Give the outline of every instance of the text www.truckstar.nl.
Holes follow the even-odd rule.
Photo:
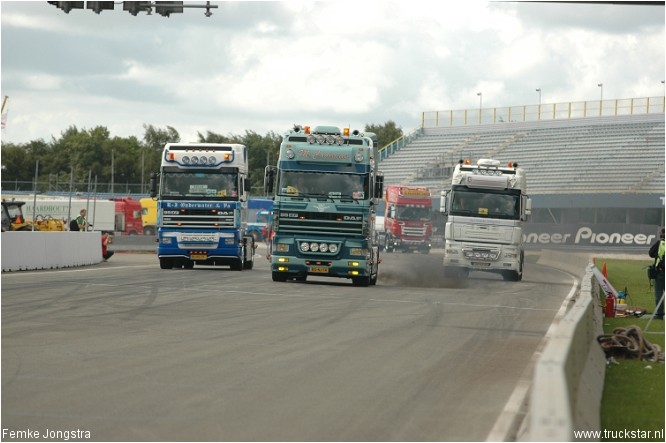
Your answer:
[[[637,427],[637,429],[607,430],[608,429],[591,431],[574,431],[574,439],[577,440],[616,441],[639,440],[639,441],[654,440],[664,441],[664,429],[658,430],[643,430]]]

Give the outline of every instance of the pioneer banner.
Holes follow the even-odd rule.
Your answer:
[[[580,246],[591,246],[638,247],[649,247],[657,238],[659,226],[653,225],[612,223],[588,224],[561,224],[539,223],[526,223],[524,227],[524,243],[529,246],[541,246],[546,247],[563,245]]]

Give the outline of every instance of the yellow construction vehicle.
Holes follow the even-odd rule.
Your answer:
[[[33,223],[25,219],[22,209],[26,202],[11,200],[13,201],[2,200],[2,231],[31,231],[35,230],[42,231],[65,231],[65,225],[63,221],[54,219],[48,216],[37,215],[33,230]]]

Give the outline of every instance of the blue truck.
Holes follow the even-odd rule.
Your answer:
[[[196,265],[226,265],[235,270],[252,269],[254,261],[254,238],[244,230],[247,223],[247,192],[249,188],[247,146],[236,144],[194,143],[170,143],[165,145],[162,158],[160,172],[151,176],[150,191],[153,198],[157,197],[158,214],[157,253],[161,269],[192,268]],[[159,194],[157,189],[159,181]]]
[[[304,282],[308,276],[347,278],[356,286],[374,285],[377,281],[380,260],[375,225],[375,211],[377,200],[382,197],[383,177],[377,169],[378,159],[376,136],[333,126],[296,126],[285,134],[281,143],[277,166],[267,166],[264,179],[266,195],[274,194],[271,250],[270,255],[272,281],[285,281],[291,279]]]
[[[255,221],[248,221],[246,228],[246,232],[253,236],[255,244],[262,241],[266,240],[273,217],[273,200],[264,198],[253,198],[248,198],[248,203],[249,219]]]

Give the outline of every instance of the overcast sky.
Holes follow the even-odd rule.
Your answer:
[[[46,2],[1,2],[1,94],[9,97],[7,126],[2,131],[2,142],[24,143],[36,139],[52,140],[73,125],[83,130],[105,125],[113,136],[144,136],[143,124],[175,127],[184,141],[196,139],[197,132],[243,135],[247,129],[263,135],[270,131],[281,134],[295,123],[362,127],[392,120],[407,133],[419,126],[422,111],[479,108],[481,94],[483,108],[538,103],[536,88],[542,88],[542,104],[599,99],[603,82],[603,99],[664,96],[665,58],[664,7],[506,2],[410,0],[215,2],[212,17],[204,17],[204,10],[191,8],[167,18],[156,14],[132,16],[117,2],[115,11],[74,10],[67,14]]]

